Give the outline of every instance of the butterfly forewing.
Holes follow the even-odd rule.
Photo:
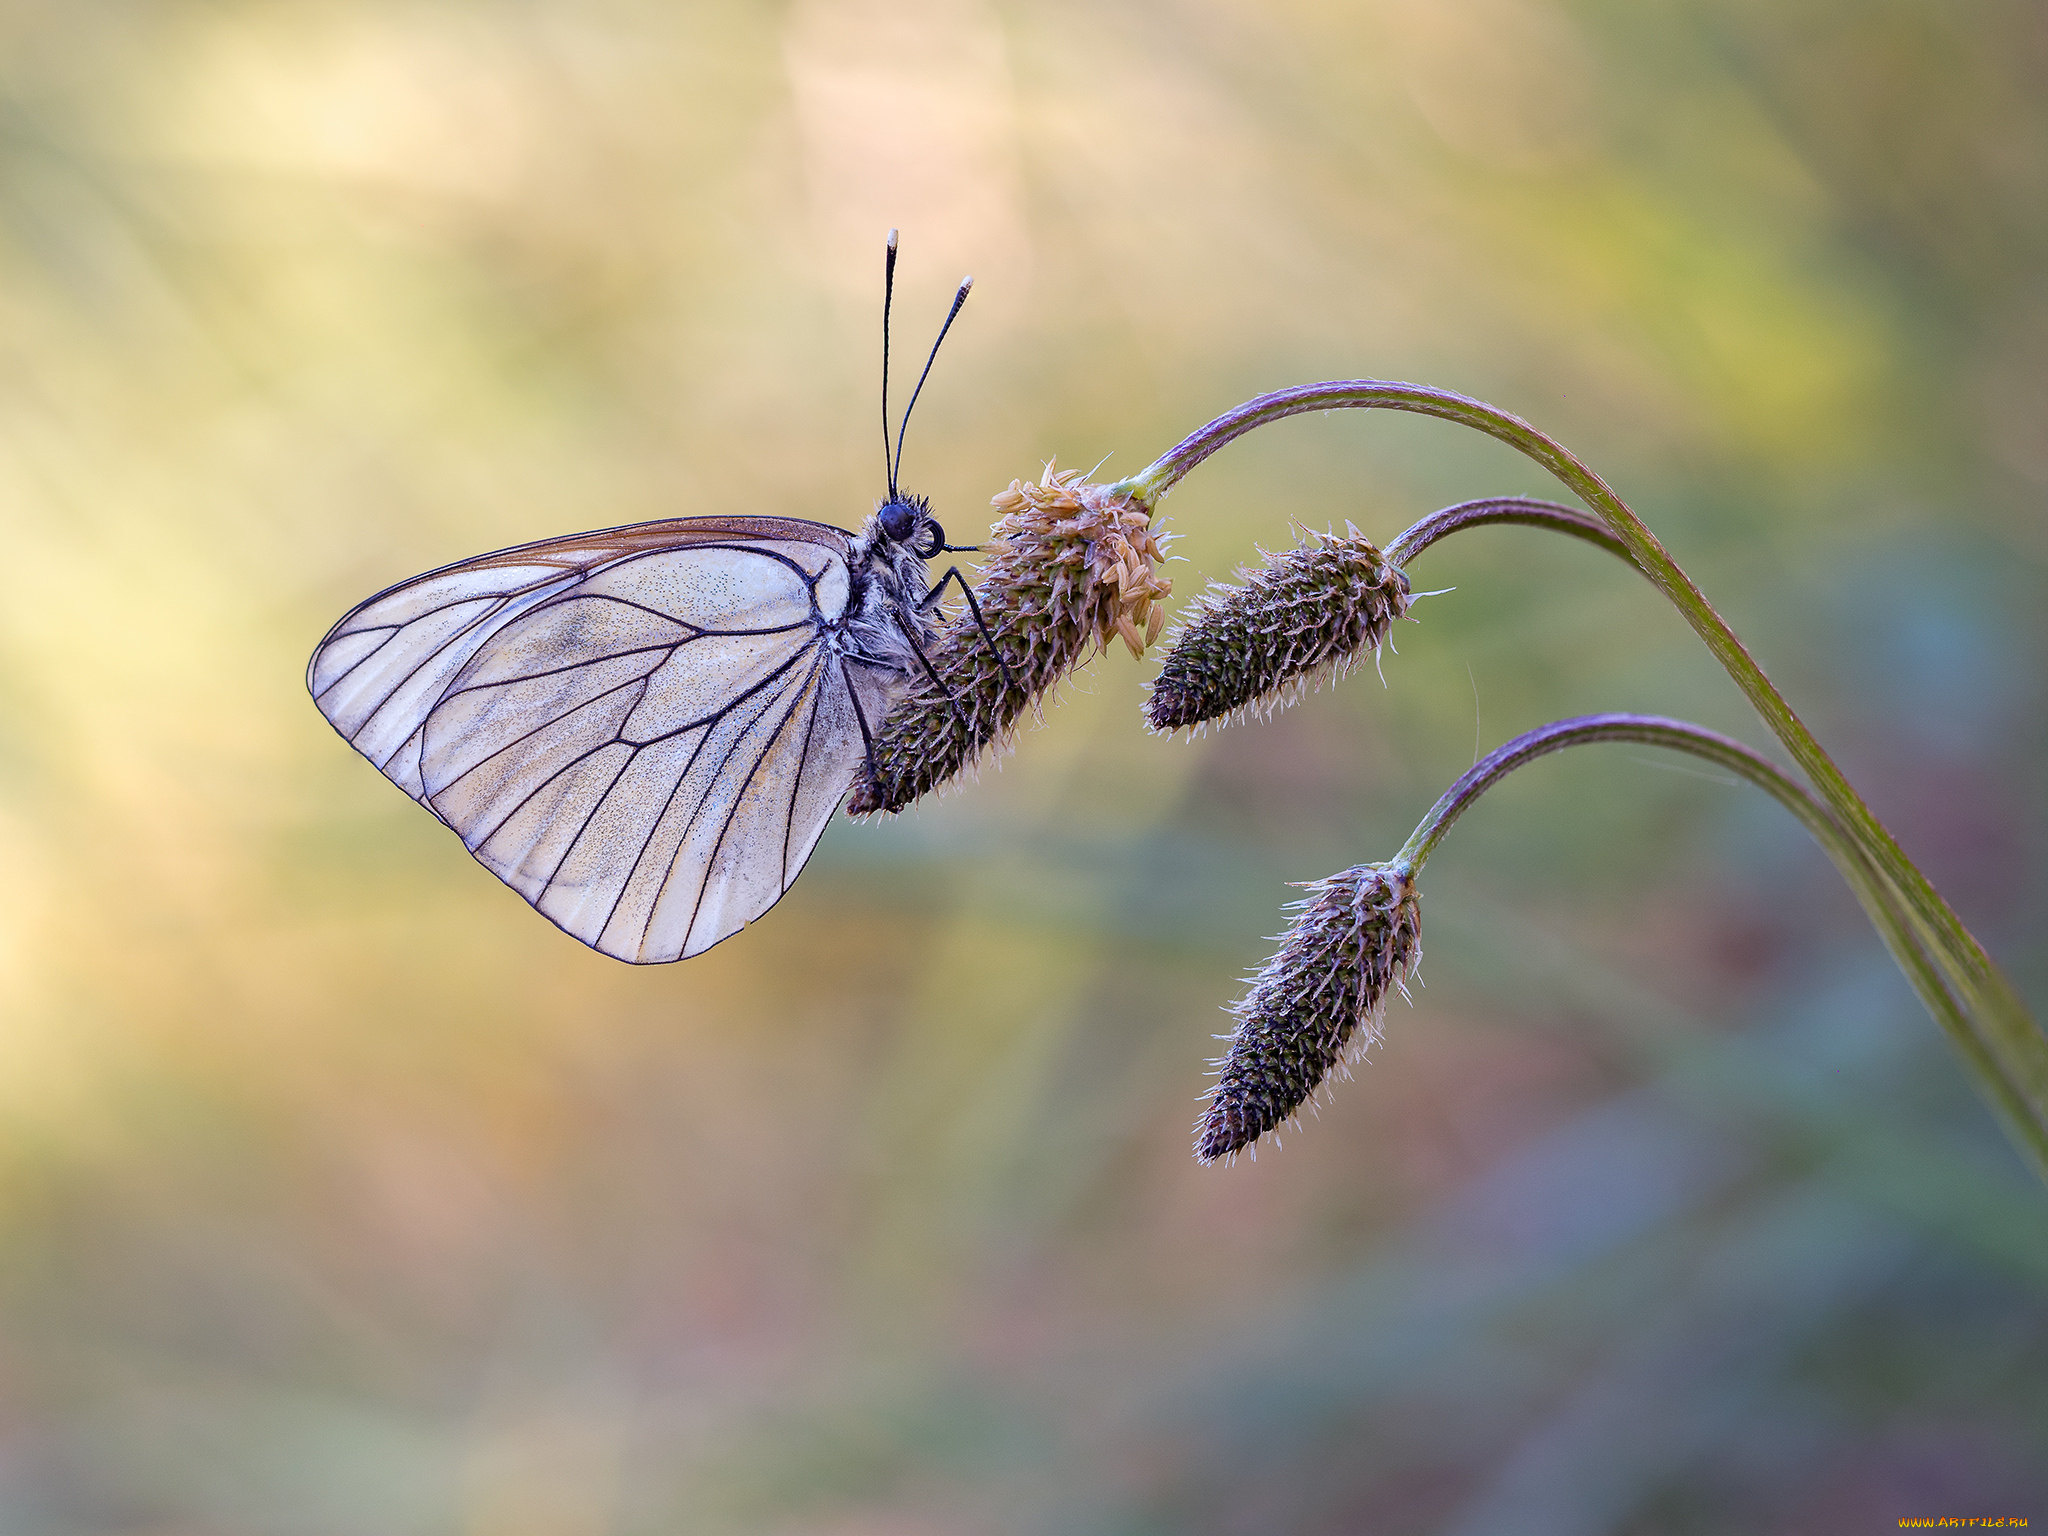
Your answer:
[[[576,581],[576,574],[545,567],[509,567],[485,572],[439,572],[374,598],[344,619],[315,653],[307,679],[317,704],[346,739],[410,794],[421,797],[417,735],[424,717],[460,670],[498,627]]]
[[[865,754],[861,722],[886,714],[897,678],[844,661],[829,639],[849,600],[848,535],[833,527],[788,519],[681,519],[559,539],[481,557],[414,579],[368,601],[337,624],[313,655],[308,682],[323,713],[377,766],[454,828],[477,858],[565,930],[609,955],[641,963],[699,954],[767,910],[796,878]]]

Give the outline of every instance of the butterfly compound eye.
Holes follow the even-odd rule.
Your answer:
[[[893,542],[902,543],[909,539],[916,526],[916,515],[912,508],[900,501],[892,501],[881,508],[878,514],[878,521],[883,534]]]

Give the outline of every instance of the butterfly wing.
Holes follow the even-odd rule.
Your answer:
[[[337,624],[313,655],[308,683],[320,708],[354,746],[461,835],[472,854],[566,931],[610,956],[634,962],[663,962],[698,954],[768,910],[799,873],[864,757],[861,720],[878,721],[892,700],[895,677],[844,662],[829,638],[849,603],[848,535],[824,524],[769,518],[675,520],[527,545],[431,572],[370,599]]]

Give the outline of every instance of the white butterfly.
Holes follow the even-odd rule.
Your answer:
[[[896,491],[899,431],[887,498],[857,534],[817,522],[777,517],[685,518],[555,538],[465,560],[396,585],[351,610],[317,645],[307,679],[316,705],[346,740],[462,837],[471,854],[565,931],[609,956],[641,964],[699,955],[769,910],[795,879],[871,751],[872,735],[937,634],[925,562],[948,547],[925,499]]]

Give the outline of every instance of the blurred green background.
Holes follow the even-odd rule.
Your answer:
[[[1389,853],[1476,749],[1572,711],[1653,710],[1768,739],[1674,614],[1608,556],[1524,529],[1479,532],[1424,555],[1400,652],[1267,725],[1176,743],[1142,732],[1143,665],[1102,659],[997,772],[890,823],[835,826],[792,896],[755,929],[684,967],[629,969],[561,937],[332,735],[303,693],[304,658],[330,621],[374,589],[440,563],[543,535],[672,515],[747,511],[857,523],[881,489],[876,400],[882,234],[902,227],[901,351],[922,352],[962,271],[978,282],[911,429],[904,478],[971,538],[993,493],[1049,458],[1128,474],[1211,415],[1261,390],[1331,376],[1414,378],[1484,396],[1562,437],[1629,497],[1729,617],[1869,799],[2041,1010],[2048,1000],[2043,680],[2048,578],[2048,16],[2034,0],[1050,0],[5,1],[0,8],[0,986],[0,1530],[11,1536],[627,1536],[631,1534],[1867,1533],[1907,1515],[2048,1515],[2048,1200],[2020,1168],[1825,863],[1766,799],[1627,747],[1566,754],[1515,778],[1457,828],[1425,882],[1425,989],[1390,1011],[1387,1045],[1276,1153],[1203,1170],[1188,1145],[1216,1034],[1296,882]],[[1450,500],[1554,489],[1507,450],[1438,422],[1355,415],[1290,420],[1213,459],[1167,502],[1182,597],[1309,523],[1390,536]]]

